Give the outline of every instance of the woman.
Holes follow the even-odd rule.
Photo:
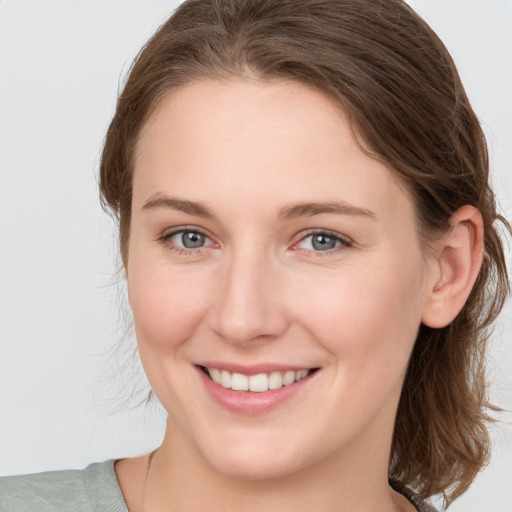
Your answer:
[[[295,509],[387,511],[431,510],[424,499],[441,492],[449,502],[465,491],[487,459],[488,445],[483,359],[487,328],[501,310],[508,286],[502,244],[493,225],[499,218],[489,184],[485,141],[448,53],[430,29],[402,1],[200,1],[185,2],[151,39],[134,64],[107,135],[101,163],[101,190],[104,203],[119,216],[121,249],[141,359],[154,391],[170,415],[163,444],[149,455],[91,466],[87,470],[4,479],[3,510],[16,510],[17,503],[44,503],[49,507],[119,510],[282,510]]]

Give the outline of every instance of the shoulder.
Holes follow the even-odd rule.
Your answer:
[[[114,470],[114,459],[100,463],[95,463],[82,470],[53,471],[29,475],[13,476],[0,478],[0,512],[56,512],[72,510],[79,512],[93,512],[99,510],[107,512],[128,512]]]

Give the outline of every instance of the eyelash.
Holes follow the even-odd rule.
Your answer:
[[[297,246],[304,241],[310,237],[318,235],[333,239],[336,243],[340,242],[338,246],[324,251],[308,249],[304,249],[308,255],[312,255],[316,257],[324,257],[338,253],[345,250],[353,245],[352,241],[347,237],[331,231],[327,230],[313,230],[308,233],[304,236],[296,243],[291,247],[295,250],[301,250]]]
[[[171,232],[161,235],[157,240],[164,244],[168,249],[175,252],[179,254],[192,255],[192,254],[196,255],[201,254],[206,247],[204,246],[196,248],[192,248],[180,247],[173,244],[170,241],[174,236],[186,233],[191,233],[198,234],[205,237],[206,239],[210,240],[209,235],[205,232],[195,227],[182,227]]]
[[[292,246],[293,250],[304,250],[308,255],[312,255],[316,257],[323,257],[336,254],[352,246],[353,242],[347,237],[328,230],[313,230],[304,235],[301,239]],[[164,244],[170,250],[180,254],[190,255],[193,254],[197,255],[202,253],[203,250],[210,246],[204,246],[193,248],[179,247],[169,241],[176,236],[185,233],[192,233],[200,235],[211,241],[209,235],[202,230],[195,227],[182,227],[171,232],[161,235],[157,240]],[[310,237],[318,235],[333,239],[336,243],[340,244],[336,247],[324,251],[309,249],[301,249],[297,246]]]

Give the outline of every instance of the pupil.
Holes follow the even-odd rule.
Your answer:
[[[336,241],[333,237],[322,235],[315,235],[312,240],[312,244],[315,250],[323,251],[335,248]]]
[[[184,232],[182,236],[182,242],[185,248],[198,248],[204,246],[205,237],[201,233],[193,232]]]

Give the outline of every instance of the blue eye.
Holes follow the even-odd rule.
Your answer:
[[[314,249],[322,251],[329,250],[335,248],[340,242],[332,236],[327,236],[323,234],[315,234],[311,236],[311,244]]]
[[[199,231],[190,229],[182,229],[168,234],[162,237],[162,241],[166,242],[175,249],[179,250],[181,249],[190,250],[199,249],[206,246],[212,245],[210,239],[203,233]]]
[[[206,239],[205,235],[201,233],[196,232],[192,231],[185,231],[178,235],[181,243],[185,248],[191,249],[198,248],[204,246]]]
[[[350,245],[349,241],[341,237],[328,232],[315,232],[317,233],[312,233],[304,237],[297,245],[298,248],[318,252],[325,252],[335,250]]]

